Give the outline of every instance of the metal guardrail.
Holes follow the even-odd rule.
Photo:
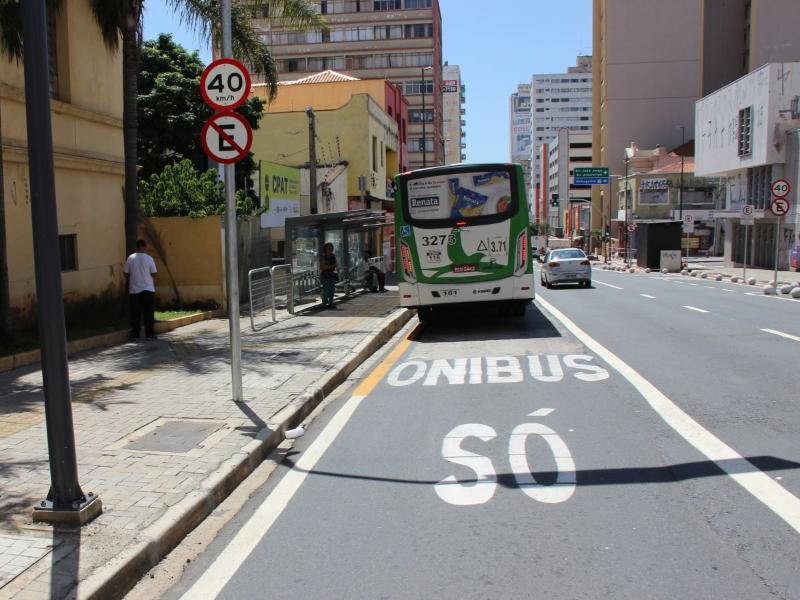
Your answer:
[[[293,274],[294,292],[296,298],[304,298],[313,295],[317,295],[321,289],[320,275],[318,270],[307,270]]]
[[[294,289],[291,265],[275,265],[277,266],[253,269],[248,272],[248,280],[250,299],[250,314],[251,330],[258,331],[264,327],[257,328],[255,322],[255,316],[270,308],[271,311],[271,322],[276,322],[276,311],[277,299],[281,297],[285,299],[283,303],[289,313],[293,313],[294,307]]]

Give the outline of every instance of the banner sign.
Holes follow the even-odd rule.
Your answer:
[[[265,161],[260,161],[260,190],[262,205],[265,209],[261,216],[261,227],[284,227],[286,217],[300,216],[300,170],[295,168],[285,166]]]

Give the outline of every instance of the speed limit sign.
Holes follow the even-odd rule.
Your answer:
[[[789,182],[785,179],[778,179],[771,184],[771,189],[772,195],[776,198],[782,198],[786,197],[789,193],[791,189]]]
[[[229,58],[223,58],[214,61],[208,65],[201,76],[200,85],[200,90],[206,104],[215,110],[233,110],[245,102],[249,95],[251,87],[251,80],[249,72],[240,62]]]

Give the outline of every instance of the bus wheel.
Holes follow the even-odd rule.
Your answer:
[[[433,309],[429,307],[419,307],[417,310],[417,315],[420,323],[424,324],[431,323],[433,314]]]

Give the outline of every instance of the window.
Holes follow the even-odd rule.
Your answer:
[[[432,0],[405,0],[405,9],[415,9],[432,8]]]
[[[280,72],[297,72],[305,69],[305,60],[303,59],[289,58],[291,59],[285,59],[281,61],[281,65]]]
[[[403,27],[400,25],[382,25],[374,27],[374,35],[375,39],[401,39],[403,36]]]
[[[432,152],[434,148],[433,139],[431,138],[424,138],[424,147],[423,144],[423,138],[412,138],[412,144],[410,150],[413,152]]]
[[[372,170],[377,172],[377,137],[372,135]]]
[[[740,157],[752,155],[752,106],[739,110],[738,135],[738,154]]]
[[[373,0],[373,11],[382,11],[397,10],[401,9],[401,0]]]
[[[433,24],[412,24],[404,26],[404,38],[428,38],[433,37]]]
[[[413,123],[420,123],[424,121],[427,122],[432,122],[434,119],[434,113],[433,109],[427,109],[427,108],[423,110],[421,109],[409,109],[409,121]]]
[[[59,244],[61,271],[73,271],[77,270],[77,234],[68,234],[66,235],[59,235]]]
[[[384,144],[381,140],[380,147],[380,162],[382,168],[384,165]]]

